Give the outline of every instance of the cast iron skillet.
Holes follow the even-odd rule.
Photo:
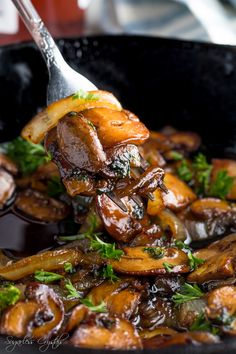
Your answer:
[[[204,143],[209,150],[212,156],[219,156],[236,157],[236,51],[235,47],[195,43],[190,42],[137,36],[104,36],[78,39],[59,40],[58,44],[68,62],[75,68],[79,67],[80,72],[85,75],[100,88],[111,91],[115,94],[125,107],[134,112],[146,123],[149,128],[156,129],[168,124],[180,129],[196,131],[202,136]],[[39,109],[45,105],[47,77],[46,68],[38,52],[32,43],[25,43],[0,48],[0,142],[12,139],[19,134],[21,128],[28,119]],[[176,354],[216,354],[223,353],[236,354],[236,338],[227,338],[220,344],[216,345],[173,347],[160,350],[145,350],[145,353]],[[32,354],[41,352],[47,348],[33,344],[15,342],[15,346],[8,346],[10,338],[2,337],[0,339],[0,353],[12,351],[17,354],[28,353]],[[57,347],[56,343],[50,345],[47,352],[60,354],[73,353],[81,354],[110,353],[114,351],[80,349],[65,345]],[[136,350],[134,354],[140,354],[144,351]],[[115,353],[125,353],[123,350]]]

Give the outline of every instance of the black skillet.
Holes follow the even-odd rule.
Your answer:
[[[212,156],[219,156],[236,157],[236,51],[234,47],[137,36],[102,36],[88,38],[59,40],[58,44],[64,56],[72,66],[86,76],[100,88],[111,91],[115,94],[125,107],[134,112],[144,121],[149,128],[156,129],[168,124],[180,129],[195,131],[201,135],[204,143]],[[47,73],[44,63],[33,43],[24,43],[0,48],[0,142],[12,139],[19,134],[21,128],[32,116],[39,109],[45,105],[46,96]],[[144,353],[177,354],[224,354],[236,354],[236,338],[227,338],[217,345],[175,347],[159,350],[145,350]],[[2,336],[0,340],[0,353],[13,352],[18,354],[27,353],[33,354],[43,352],[47,346],[20,342],[16,340],[14,346],[9,343],[10,339]],[[48,345],[47,353],[70,354],[77,353],[100,354],[107,354],[113,352],[108,350],[98,350],[80,349],[65,345],[58,345],[54,342]],[[144,352],[139,350],[133,353],[139,354]],[[125,353],[123,350],[115,353]]]

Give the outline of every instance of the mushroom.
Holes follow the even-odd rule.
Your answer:
[[[180,132],[176,132],[168,136],[170,140],[176,147],[181,148],[186,151],[191,152],[198,150],[201,144],[201,139],[199,135],[195,133],[191,132],[186,132],[178,131]]]
[[[15,190],[15,183],[13,178],[11,174],[2,169],[0,169],[0,209],[2,209],[7,203],[13,195],[13,194]]]
[[[216,179],[218,172],[222,171],[226,171],[228,176],[233,177],[234,177],[233,185],[230,191],[227,196],[227,199],[231,199],[236,200],[236,162],[235,160],[225,159],[213,159],[212,162],[213,167],[211,175],[212,182],[213,181]]]

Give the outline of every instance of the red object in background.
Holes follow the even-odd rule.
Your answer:
[[[39,13],[40,16],[53,36],[55,37],[59,37],[78,36],[82,34],[83,26],[83,15],[84,11],[79,8],[77,0],[32,0],[32,2]],[[18,33],[12,35],[4,34],[0,33],[0,45],[12,43],[27,40],[31,40],[31,36],[29,35],[28,31],[22,21],[20,19],[19,25],[19,29]]]

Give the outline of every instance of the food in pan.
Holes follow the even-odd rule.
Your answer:
[[[236,336],[236,161],[211,157],[197,133],[178,131],[170,126],[158,131],[149,131],[134,114],[124,109],[113,95],[103,91],[85,92],[81,90],[73,95],[52,104],[33,118],[23,129],[20,137],[1,145],[0,166],[0,188],[1,222],[8,218],[23,222],[24,229],[39,230],[42,242],[36,252],[31,247],[24,250],[2,249],[0,256],[0,333],[17,337],[43,338],[49,340],[65,333],[67,343],[83,348],[133,349],[148,348],[160,348],[172,345],[218,343],[224,336]],[[45,247],[43,240],[46,232],[50,241]],[[29,241],[33,245],[36,237],[33,230]],[[12,237],[10,228],[7,237]]]

